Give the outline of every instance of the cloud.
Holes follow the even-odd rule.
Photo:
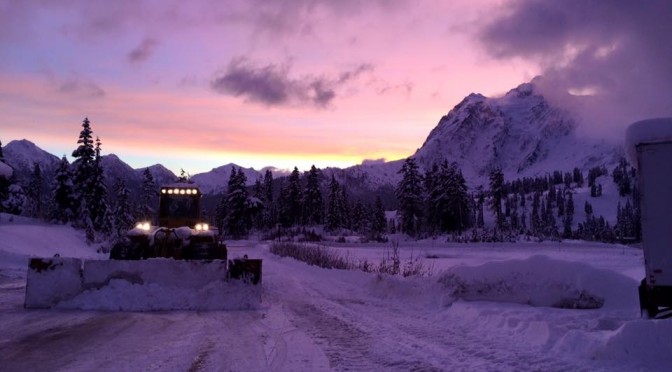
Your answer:
[[[534,61],[543,68],[543,88],[578,94],[590,93],[591,97],[576,107],[589,125],[583,127],[593,134],[619,136],[626,125],[642,118],[672,115],[672,44],[668,39],[672,32],[672,23],[668,20],[672,11],[672,2],[665,0],[631,1],[626,0],[524,0],[506,3],[497,15],[480,29],[478,36],[485,48],[493,57],[501,59],[521,58]],[[564,104],[572,101],[565,96]],[[563,95],[549,92],[557,98]]]
[[[158,44],[157,40],[149,38],[145,38],[139,45],[128,53],[127,57],[130,62],[135,63],[143,62],[149,58]]]
[[[228,94],[238,97],[244,97],[249,101],[263,104],[269,106],[283,106],[288,105],[311,106],[321,108],[329,106],[336,96],[336,91],[338,87],[356,78],[362,74],[373,69],[370,65],[362,64],[351,70],[347,70],[340,73],[338,78],[332,79],[325,77],[305,76],[294,78],[290,76],[291,66],[287,63],[279,65],[271,64],[264,66],[256,66],[245,58],[237,58],[232,60],[225,72],[220,74],[211,83],[211,88],[222,94]]]
[[[105,91],[94,82],[87,79],[76,77],[72,77],[57,84],[57,91],[66,94],[81,98],[101,98],[105,96]]]

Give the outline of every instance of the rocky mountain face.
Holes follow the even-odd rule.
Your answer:
[[[60,162],[60,158],[43,150],[30,141],[24,139],[12,141],[2,148],[4,157],[4,162],[8,165],[12,167],[17,178],[21,178],[28,177],[32,174],[35,164],[39,164],[42,173],[44,177],[52,177]]]
[[[422,166],[429,167],[433,163],[445,160],[458,162],[466,178],[472,184],[486,183],[489,170],[495,167],[501,168],[507,178],[542,175],[556,170],[569,171],[575,167],[586,170],[594,166],[616,164],[623,151],[620,147],[603,142],[582,138],[577,133],[577,121],[570,112],[554,107],[538,92],[533,83],[525,83],[498,98],[488,98],[478,94],[469,95],[440,120],[438,124],[431,132],[423,145],[414,156]]]

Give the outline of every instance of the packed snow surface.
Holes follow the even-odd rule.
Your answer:
[[[0,358],[4,370],[113,370],[252,371],[387,371],[432,370],[507,371],[533,370],[554,371],[579,370],[601,371],[668,370],[672,362],[672,322],[665,320],[641,320],[637,300],[637,284],[644,274],[641,250],[632,247],[581,242],[524,242],[500,244],[449,244],[439,240],[399,241],[402,266],[411,256],[420,258],[432,276],[407,278],[353,271],[320,269],[289,258],[281,258],[268,253],[268,243],[253,241],[229,242],[231,256],[246,254],[265,259],[260,306],[249,310],[146,312],[88,311],[63,309],[29,310],[23,309],[27,258],[34,255],[53,255],[55,248],[44,248],[44,242],[60,248],[61,256],[96,258],[96,247],[87,246],[79,233],[71,228],[8,220],[3,214],[0,223],[0,315],[3,331],[0,335]],[[76,308],[105,308],[104,303],[117,304],[155,301],[139,299],[132,282],[116,281],[102,298],[81,297]],[[333,244],[329,248],[354,260],[380,261],[391,250],[391,244]],[[165,288],[164,296],[179,301],[208,301],[198,296]],[[595,299],[587,309],[578,309],[585,299]]]

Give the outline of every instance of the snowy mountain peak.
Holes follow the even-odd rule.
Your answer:
[[[3,152],[6,163],[16,170],[19,175],[23,175],[32,173],[35,164],[39,164],[42,172],[46,172],[48,174],[56,169],[60,161],[59,158],[43,150],[30,141],[25,139],[10,141],[6,146],[3,146]]]
[[[586,169],[596,165],[615,164],[622,151],[618,147],[599,142],[579,138],[576,134],[577,120],[567,111],[553,106],[538,92],[534,81],[522,84],[498,98],[490,98],[472,93],[445,115],[431,132],[423,145],[414,155],[423,166],[427,167],[445,160],[457,162],[463,170],[466,178],[474,183],[480,183],[487,178],[490,168],[501,167],[507,176],[513,178],[543,174],[555,170],[568,171],[575,167]]]

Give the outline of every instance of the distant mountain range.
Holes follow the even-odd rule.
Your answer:
[[[455,161],[460,166],[469,184],[473,186],[487,184],[488,171],[494,167],[502,168],[507,179],[548,174],[556,170],[569,171],[576,167],[585,171],[594,166],[607,166],[610,170],[624,153],[621,147],[603,142],[581,138],[576,134],[577,122],[570,112],[552,106],[536,89],[534,83],[525,83],[510,91],[502,97],[488,98],[478,94],[471,94],[440,119],[422,146],[413,156],[423,168],[428,169],[434,162]],[[360,165],[344,169],[327,168],[322,171],[325,182],[333,175],[354,194],[385,189],[389,193],[401,178],[398,172],[404,160]],[[18,177],[26,177],[32,172],[33,164],[39,163],[45,176],[53,175],[60,159],[25,139],[12,141],[3,147],[5,162],[14,168]],[[107,180],[110,184],[119,178],[125,179],[129,187],[134,188],[141,185],[144,168],[134,169],[113,154],[102,157]],[[205,193],[216,194],[225,190],[234,164],[227,164],[203,173],[192,175],[191,180],[198,184]],[[162,165],[158,164],[148,167],[158,185],[174,182],[178,177]],[[258,171],[251,168],[242,168],[250,185],[263,176],[264,170]]]

